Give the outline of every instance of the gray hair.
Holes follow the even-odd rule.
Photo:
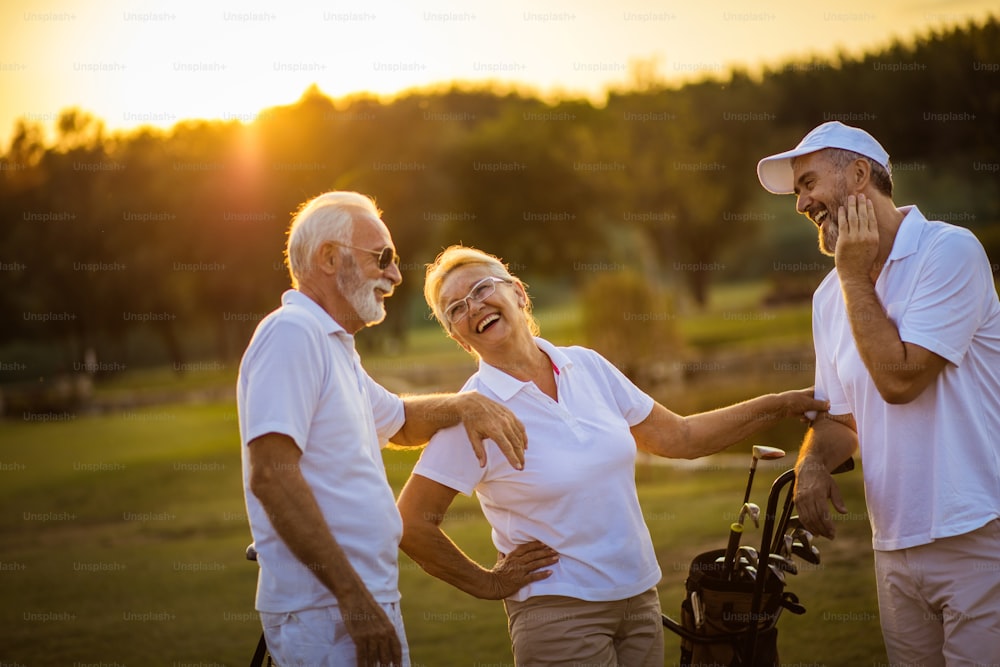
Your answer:
[[[310,273],[315,254],[323,243],[332,242],[351,245],[355,221],[367,218],[380,219],[381,212],[370,197],[356,192],[344,191],[331,191],[317,196],[303,204],[295,214],[289,227],[285,256],[293,287],[298,288],[302,278]]]
[[[823,151],[834,167],[841,170],[846,168],[856,160],[861,159],[867,161],[871,168],[871,181],[874,187],[881,193],[889,197],[892,197],[893,184],[891,174],[891,163],[887,163],[888,169],[876,161],[862,154],[850,150],[835,148],[828,148]]]

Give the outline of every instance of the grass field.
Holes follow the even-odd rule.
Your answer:
[[[171,667],[247,664],[260,630],[253,603],[257,567],[242,557],[250,538],[242,496],[236,411],[231,396],[236,364],[212,362],[182,376],[163,369],[133,369],[96,387],[95,398],[104,413],[24,413],[0,422],[0,628],[0,665],[167,665]],[[804,616],[784,615],[779,626],[782,664],[840,667],[884,663],[875,599],[869,529],[858,470],[840,480],[852,513],[841,519],[836,542],[820,541],[823,565],[806,566],[788,583],[809,611]],[[750,377],[714,356],[720,353],[757,357],[773,349],[809,345],[809,305],[760,311],[760,285],[716,291],[709,311],[685,311],[678,321],[688,360],[715,359],[699,380],[657,397],[681,413],[706,409],[761,393],[811,384],[809,363]],[[737,459],[716,458],[700,468],[639,464],[636,483],[663,572],[660,590],[664,612],[678,618],[688,564],[698,552],[724,547],[728,526],[737,513],[746,476],[749,441],[733,447]],[[401,591],[413,662],[426,667],[512,665],[502,604],[472,599],[427,575],[401,554]],[[434,326],[415,330],[403,355],[363,357],[369,372],[393,391],[455,390],[475,364]],[[446,531],[472,556],[488,566],[496,559],[477,501],[459,496],[446,520]],[[768,482],[791,462],[803,428],[790,422],[753,440],[790,450],[781,466],[760,468],[754,500],[763,506]],[[556,344],[584,344],[578,307],[568,306],[539,312],[543,333]],[[398,492],[415,462],[416,452],[387,451],[384,456],[391,485]],[[666,636],[667,665],[677,664],[679,640]],[[748,532],[747,543],[759,539],[759,533]]]
[[[8,665],[245,665],[260,628],[252,608],[256,569],[241,556],[249,538],[241,493],[238,439],[234,405],[227,403],[175,405],[97,416],[68,415],[64,421],[7,421],[0,424],[0,573],[4,602],[0,610],[0,663]],[[884,661],[878,627],[868,528],[858,471],[841,478],[852,512],[839,523],[839,540],[819,544],[825,559],[820,567],[806,567],[789,585],[810,611],[804,616],[785,615],[779,627],[783,664],[847,666]],[[664,610],[676,617],[688,563],[697,552],[723,546],[726,528],[738,509],[748,461],[742,455],[737,468],[716,464],[700,469],[640,465],[637,475],[640,496],[664,574],[660,589]],[[414,664],[432,666],[512,663],[501,603],[473,600],[423,573],[404,556],[401,562],[401,587]],[[490,564],[495,557],[476,500],[458,497],[445,528],[473,557]],[[386,452],[390,482],[397,492],[416,459],[413,452]],[[765,484],[781,468],[761,468],[755,499],[763,505]],[[667,664],[676,664],[678,641],[667,637]],[[794,450],[794,443],[775,443]]]

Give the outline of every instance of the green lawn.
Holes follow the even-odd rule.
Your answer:
[[[174,405],[95,416],[66,415],[66,420],[48,422],[9,420],[0,424],[0,576],[5,604],[0,605],[0,663],[27,665],[117,664],[122,665],[239,665],[247,662],[260,628],[252,608],[256,569],[241,556],[249,538],[241,493],[238,436],[233,404]],[[783,664],[847,666],[883,662],[871,565],[870,535],[862,497],[859,471],[841,478],[852,513],[840,523],[838,541],[821,543],[823,566],[807,567],[789,585],[809,610],[805,616],[786,615],[779,626]],[[642,465],[637,473],[640,496],[664,574],[660,589],[664,610],[677,617],[687,565],[698,551],[723,547],[727,527],[738,508],[746,473],[742,462],[737,469],[717,465],[698,470]],[[401,562],[401,588],[414,665],[434,666],[511,663],[502,604],[473,600],[423,573],[404,556]],[[495,557],[476,501],[459,497],[445,528],[470,554],[487,564]],[[398,490],[416,458],[413,452],[386,452],[390,482]],[[766,484],[779,469],[761,469],[754,498],[763,505]],[[667,664],[676,664],[678,641],[667,637]],[[771,442],[794,451],[796,442]]]

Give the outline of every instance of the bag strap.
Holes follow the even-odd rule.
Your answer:
[[[265,655],[267,651],[265,636],[262,632],[253,657],[250,664],[250,667],[263,667]],[[270,659],[268,663],[270,666]]]

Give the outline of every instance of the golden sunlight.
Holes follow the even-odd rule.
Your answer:
[[[110,129],[148,125],[167,127],[187,118],[213,118],[251,122],[263,108],[294,102],[312,83],[334,98],[361,91],[383,94],[453,81],[517,83],[547,95],[558,92],[600,100],[608,88],[624,85],[637,65],[655,63],[655,77],[669,82],[724,75],[734,66],[753,72],[765,64],[777,68],[789,59],[857,52],[939,26],[954,25],[987,16],[993,3],[973,0],[915,6],[900,0],[873,5],[867,0],[846,0],[835,7],[808,7],[790,0],[777,0],[760,9],[732,0],[700,5],[668,5],[651,0],[556,2],[541,8],[530,2],[495,5],[444,0],[419,6],[379,0],[363,4],[298,5],[251,2],[225,7],[196,3],[141,6],[127,0],[99,0],[83,5],[72,0],[51,0],[42,8],[30,0],[13,0],[0,7],[0,35],[6,47],[0,70],[0,136],[7,134],[18,117],[50,126],[63,108],[77,106],[103,119]]]

